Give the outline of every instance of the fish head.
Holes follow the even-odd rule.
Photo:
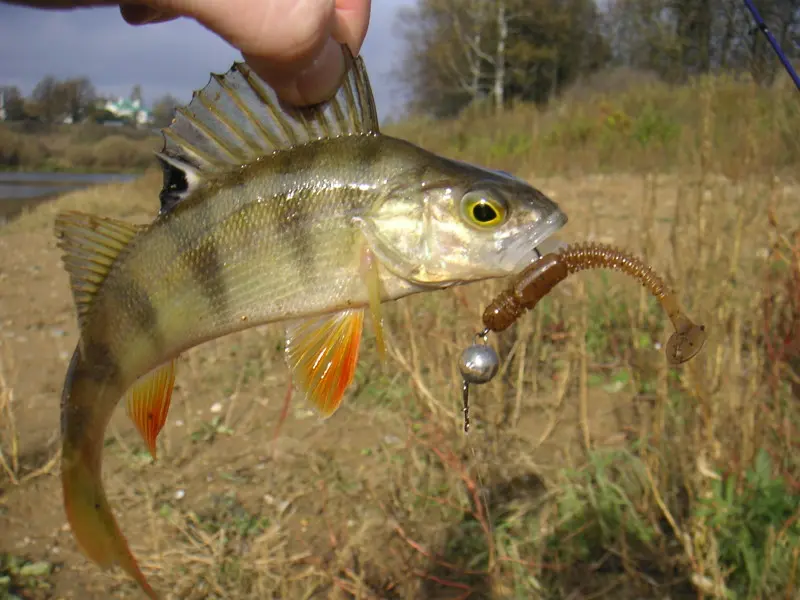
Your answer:
[[[505,276],[519,272],[538,257],[536,247],[567,223],[567,216],[554,201],[524,181],[504,172],[487,170],[455,161],[443,161],[435,168],[428,167],[415,177],[407,172],[391,186],[385,197],[365,220],[365,230],[382,265],[394,274],[416,285],[442,288],[457,284]]]

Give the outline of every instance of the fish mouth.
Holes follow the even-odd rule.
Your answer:
[[[513,274],[518,273],[540,258],[543,254],[539,251],[538,246],[557,231],[561,229],[568,221],[567,215],[563,212],[559,210],[550,214],[543,222],[538,222],[531,227],[531,234],[528,236],[524,236],[508,250],[509,255],[513,257],[516,256],[516,260],[510,261],[514,263]]]
[[[458,285],[517,274],[543,256],[538,246],[566,224],[568,219],[566,214],[559,210],[549,214],[545,220],[529,224],[526,231],[520,232],[512,244],[504,249],[502,261],[504,268],[499,269],[495,268],[478,273],[470,267],[469,273],[456,275],[447,272],[444,277],[421,277],[423,267],[418,267],[414,272],[405,274],[404,278],[420,288],[429,290],[438,289],[444,289]]]
[[[458,276],[448,273],[446,277],[421,277],[422,266],[410,274],[406,274],[404,278],[420,288],[429,290],[438,289],[445,289],[453,286],[517,274],[543,256],[538,246],[566,224],[568,220],[567,215],[559,210],[550,214],[545,220],[530,224],[525,232],[520,232],[517,239],[503,251],[503,257],[502,261],[505,267],[500,270],[496,269],[490,269],[480,274],[471,269],[468,275]]]

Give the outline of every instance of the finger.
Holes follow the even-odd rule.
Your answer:
[[[371,0],[336,0],[336,13],[332,35],[337,41],[347,44],[354,56],[359,54],[367,32],[370,15]]]
[[[334,48],[329,42],[334,22],[335,0],[227,0],[223,1],[175,0],[144,0],[149,5],[164,11],[192,17],[240,50],[247,61],[260,76],[273,86],[280,97],[290,103],[300,105],[312,104],[323,100],[334,92],[344,72],[344,63],[340,49]]]
[[[260,55],[243,53],[245,60],[274,90],[283,101],[300,106],[312,105],[323,101],[332,96],[341,83],[345,70],[345,63],[341,45],[332,38],[328,36],[321,51],[310,62],[302,61],[303,67],[298,71],[293,70],[291,65],[276,66],[275,62]]]
[[[285,67],[308,63],[321,51],[329,34],[334,15],[335,4],[333,0],[142,0],[148,5],[160,11],[192,17],[243,52],[268,58]]]
[[[134,3],[120,3],[120,9],[121,15],[126,22],[132,25],[141,25],[159,23],[174,20],[178,15],[162,11],[142,4]]]
[[[293,104],[304,105],[318,103],[332,96],[338,88],[344,75],[345,64],[340,44],[346,44],[354,56],[358,54],[365,39],[370,13],[370,0],[336,0],[335,9],[330,27],[330,36],[318,54],[298,71],[292,71],[293,65],[277,66],[267,57],[250,54],[245,54],[246,61],[267,81],[272,85],[281,98]]]
[[[369,0],[228,0],[224,1],[174,0],[141,0],[164,15],[180,14],[192,17],[239,49],[252,68],[275,89],[280,98],[290,103],[300,105],[314,104],[331,96],[339,85],[344,72],[344,60],[339,47],[333,40],[347,43],[353,53],[358,53],[363,42],[369,17]]]

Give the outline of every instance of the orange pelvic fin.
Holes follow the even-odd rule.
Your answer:
[[[350,309],[341,312],[300,322],[288,328],[286,354],[296,385],[326,417],[332,415],[340,405],[347,388],[353,380],[358,358],[363,326],[364,309]]]
[[[170,405],[175,378],[175,359],[155,369],[137,381],[125,395],[127,414],[136,426],[154,460],[157,456],[157,438],[166,421]]]

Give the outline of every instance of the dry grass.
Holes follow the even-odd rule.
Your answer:
[[[546,110],[524,105],[516,107],[500,117],[488,113],[490,107],[479,107],[457,119],[444,122],[412,121],[389,127],[390,132],[451,156],[517,172],[532,172],[539,176],[607,172],[694,172],[702,159],[706,170],[737,179],[748,174],[780,171],[792,173],[800,158],[800,142],[794,133],[800,128],[800,109],[794,87],[779,85],[765,90],[745,78],[719,77],[702,77],[685,86],[676,87],[639,77],[627,84],[615,82],[615,73],[604,73],[604,83],[614,87],[578,85]]]
[[[667,368],[661,347],[671,332],[659,306],[632,282],[614,274],[584,273],[565,283],[509,331],[492,339],[503,360],[502,376],[474,391],[472,433],[462,434],[457,358],[478,327],[480,311],[501,284],[494,282],[404,300],[386,308],[389,360],[380,364],[368,333],[353,389],[340,413],[324,425],[307,421],[306,407],[296,402],[282,436],[270,442],[287,388],[280,327],[254,330],[201,346],[182,357],[170,423],[164,431],[159,465],[151,465],[129,429],[111,435],[107,452],[118,461],[106,476],[107,489],[146,572],[156,586],[181,598],[420,598],[714,598],[797,598],[800,555],[800,411],[796,383],[800,346],[799,187],[777,175],[797,166],[797,110],[774,90],[765,92],[740,82],[704,80],[685,89],[638,91],[675,119],[681,133],[651,147],[629,138],[602,143],[592,133],[572,155],[561,146],[528,145],[518,153],[494,154],[481,141],[513,147],[514,133],[544,127],[560,133],[575,127],[575,110],[589,116],[602,109],[594,102],[539,117],[526,108],[512,112],[490,131],[491,119],[444,124],[425,132],[406,124],[406,136],[449,154],[522,172],[562,173],[536,182],[560,201],[571,218],[564,238],[610,240],[645,256],[673,284],[689,313],[712,331],[704,352],[680,370]],[[71,194],[20,219],[9,231],[32,231],[49,226],[54,209],[70,206],[118,216],[154,212],[156,179]],[[90,575],[118,597],[133,597],[132,586],[121,575],[105,575],[90,566]],[[575,175],[607,170],[608,164],[629,164],[628,174]],[[633,112],[631,95],[608,101]],[[222,409],[212,415],[206,409],[218,398]]]
[[[16,426],[15,413],[14,391],[9,382],[5,360],[1,360],[0,365],[0,466],[10,480],[16,485],[19,481],[19,433]]]
[[[13,360],[6,351],[6,356],[0,356],[0,471],[12,485],[19,485],[42,475],[50,473],[57,464],[60,458],[60,452],[49,454],[43,464],[33,466],[23,459],[20,451],[21,433],[17,426],[18,400],[15,396],[14,389],[11,384]],[[6,349],[0,345],[0,351]]]

